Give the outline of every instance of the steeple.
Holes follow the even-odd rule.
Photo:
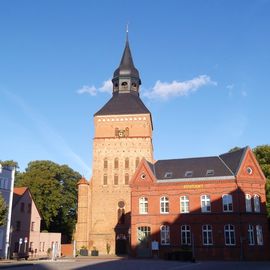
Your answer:
[[[132,57],[131,51],[129,45],[128,35],[128,31],[127,29],[126,38],[126,42],[124,50],[119,67],[115,70],[112,81],[113,85],[113,94],[119,93],[133,93],[139,95],[139,86],[141,83],[138,70],[135,68]]]

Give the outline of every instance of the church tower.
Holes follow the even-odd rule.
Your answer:
[[[153,130],[151,114],[140,98],[139,92],[141,83],[139,73],[134,65],[127,35],[124,51],[119,66],[114,72],[112,81],[113,85],[112,94],[111,98],[94,116],[93,163],[93,174],[89,186],[83,181],[78,183],[79,194],[78,199],[78,220],[76,229],[77,249],[84,245],[90,250],[94,247],[102,254],[106,254],[109,250],[111,254],[123,254],[127,252],[129,239],[130,225],[130,191],[129,182],[142,158],[153,162],[152,130]],[[86,202],[89,209],[80,209]],[[85,189],[89,189],[87,193]],[[81,217],[82,213],[85,217]],[[85,194],[88,194],[86,199]]]

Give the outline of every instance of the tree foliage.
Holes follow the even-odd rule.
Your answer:
[[[261,167],[264,174],[267,179],[266,188],[266,205],[269,219],[270,217],[270,145],[262,145],[254,148],[253,151]]]
[[[43,225],[43,229],[47,229],[48,231],[61,232],[66,238],[68,242],[71,238],[76,222],[77,196],[77,182],[81,177],[80,173],[76,172],[66,165],[60,165],[51,161],[46,160],[42,161],[33,161],[28,164],[26,171],[20,174],[15,184],[17,186],[23,186],[28,187],[41,214],[44,222]]]
[[[8,211],[7,206],[3,197],[1,193],[0,194],[0,226],[1,226],[5,225],[6,221],[7,211]]]

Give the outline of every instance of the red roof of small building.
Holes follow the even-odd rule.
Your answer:
[[[89,185],[88,181],[84,178],[86,177],[82,177],[78,182],[77,185],[85,184]]]
[[[15,187],[13,191],[16,195],[20,195],[20,196],[24,194],[24,192],[29,188],[25,187]]]

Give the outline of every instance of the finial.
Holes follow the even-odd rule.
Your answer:
[[[126,41],[128,41],[128,24],[127,22],[126,29]]]

